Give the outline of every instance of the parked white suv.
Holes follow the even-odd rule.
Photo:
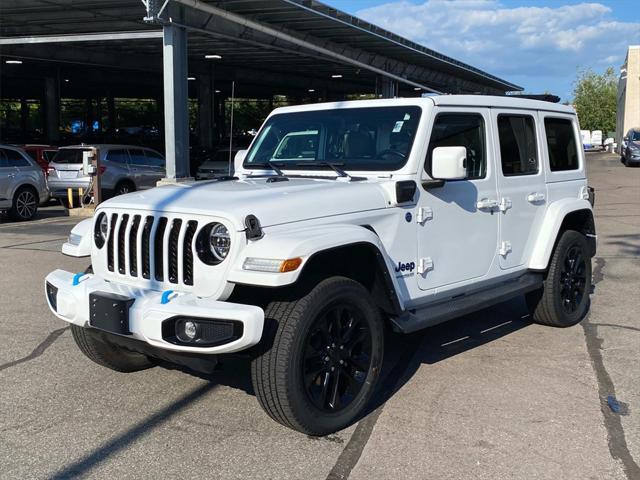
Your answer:
[[[592,210],[593,192],[587,185],[577,117],[571,108],[551,103],[505,97],[451,95],[425,98],[329,103],[275,109],[247,151],[236,155],[236,178],[166,186],[118,197],[99,205],[95,217],[78,224],[63,251],[72,256],[91,256],[92,271],[76,274],[57,269],[46,277],[46,294],[53,313],[70,324],[78,346],[91,360],[117,371],[135,371],[154,365],[154,357],[206,370],[225,354],[244,352],[252,357],[252,381],[259,403],[274,420],[306,434],[319,435],[342,429],[361,415],[374,390],[383,362],[385,324],[406,334],[525,293],[536,323],[565,327],[579,322],[588,310],[591,285],[591,258],[595,253],[595,228]]]

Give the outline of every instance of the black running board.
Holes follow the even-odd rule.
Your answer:
[[[441,323],[466,314],[497,304],[542,287],[543,281],[543,275],[539,273],[529,273],[494,287],[469,294],[463,294],[414,310],[404,312],[401,316],[392,318],[395,327],[402,333],[409,333]]]

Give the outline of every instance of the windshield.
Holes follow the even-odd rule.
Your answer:
[[[281,168],[305,168],[305,162],[326,162],[336,164],[347,170],[363,170],[388,171],[400,169],[406,163],[416,133],[421,112],[420,106],[403,106],[401,107],[386,107],[339,109],[278,114],[269,118],[251,147],[243,166],[248,168],[263,166],[270,161]]]
[[[639,141],[640,139],[640,131],[633,131],[633,129],[630,133],[629,138],[632,141]]]
[[[83,151],[91,151],[88,149],[62,149],[57,151],[51,162],[59,164],[79,164],[83,163]]]

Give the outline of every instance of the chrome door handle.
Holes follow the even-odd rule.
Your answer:
[[[545,195],[544,193],[536,192],[532,192],[534,193],[530,193],[527,197],[527,201],[531,203],[543,202],[545,199]]]
[[[476,203],[476,207],[480,210],[497,208],[499,204],[497,200],[484,198],[485,199],[482,199]]]

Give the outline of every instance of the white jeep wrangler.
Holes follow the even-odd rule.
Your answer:
[[[359,418],[371,397],[382,366],[386,326],[407,334],[524,293],[536,323],[565,327],[579,322],[588,311],[596,236],[592,210],[593,191],[588,187],[576,113],[567,106],[510,97],[454,96],[330,103],[281,108],[271,113],[248,151],[237,153],[235,177],[195,183],[170,185],[117,197],[98,205],[94,218],[77,224],[62,251],[68,255],[91,257],[91,269],[79,274],[56,270],[46,277],[45,291],[52,312],[70,324],[80,350],[97,364],[125,372],[151,367],[157,358],[207,371],[223,356],[241,351],[251,356],[253,389],[261,405],[274,420],[306,434],[321,435],[339,430]]]

